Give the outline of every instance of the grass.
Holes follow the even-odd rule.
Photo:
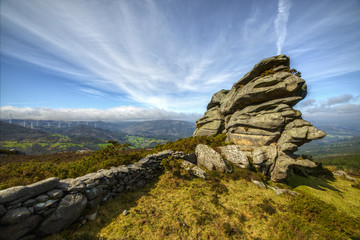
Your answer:
[[[145,148],[154,147],[158,144],[163,144],[167,142],[166,140],[151,138],[136,136],[126,135],[126,142],[131,143],[130,149],[131,148]]]
[[[333,204],[337,210],[345,213],[351,216],[356,217],[360,217],[360,189],[355,188],[351,186],[354,182],[346,180],[341,178],[337,178],[333,181],[328,180],[324,178],[318,178],[310,176],[306,177],[295,175],[288,179],[288,184],[296,191],[308,194],[309,195],[322,201]]]
[[[308,191],[303,191],[302,185],[295,186],[295,190],[302,191],[302,195],[294,197],[289,195],[276,195],[271,189],[262,189],[242,178],[234,180],[224,175],[214,174],[207,180],[193,178],[183,172],[178,176],[172,172],[166,172],[155,181],[144,188],[137,191],[124,194],[107,203],[99,209],[99,214],[96,220],[79,227],[75,225],[61,233],[48,237],[47,240],[73,239],[232,239],[356,239],[360,237],[360,216],[357,211],[352,214],[345,208],[337,208],[333,205],[334,199],[338,200],[337,205],[346,205],[350,202],[343,202],[339,200],[351,195],[338,195],[335,189],[340,189],[344,192],[350,191],[352,197],[360,197],[359,189],[352,188],[341,179],[326,183],[330,186],[324,190],[326,195],[333,195],[333,198],[325,198],[321,200],[317,197],[318,193],[310,186]],[[351,203],[360,210],[360,202],[355,199]],[[122,213],[125,209],[130,212],[126,217]],[[309,180],[322,181],[316,179]]]

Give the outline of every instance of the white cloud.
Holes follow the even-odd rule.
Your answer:
[[[326,102],[325,105],[330,106],[343,103],[347,103],[351,100],[354,99],[354,96],[350,94],[345,94],[343,95],[329,98]]]
[[[301,108],[302,107],[306,107],[313,106],[316,102],[317,101],[313,99],[310,99],[306,100],[300,103]]]
[[[44,108],[34,108],[26,107],[22,108],[10,106],[0,107],[0,112],[3,119],[11,115],[12,118],[17,119],[49,120],[74,121],[95,121],[99,120],[106,121],[143,120],[154,120],[171,119],[191,121],[195,122],[202,115],[193,113],[179,113],[171,111],[167,111],[162,109],[155,109],[143,108],[132,106],[127,106],[105,109],[68,109],[62,108],[58,109]]]
[[[317,101],[313,99],[310,99],[299,104],[299,110],[303,113],[303,117],[306,119],[313,120],[321,122],[339,122],[346,123],[357,126],[360,126],[359,120],[360,118],[360,105],[358,102],[358,98],[350,94],[343,94],[343,95],[331,97],[323,101]]]

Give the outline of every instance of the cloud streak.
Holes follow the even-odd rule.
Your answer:
[[[277,37],[277,43],[276,41],[277,49],[277,55],[281,54],[282,52],[282,48],[286,37],[287,31],[287,25],[290,13],[291,4],[291,0],[279,0],[278,3],[278,13],[276,18],[274,22],[275,26],[275,30]]]

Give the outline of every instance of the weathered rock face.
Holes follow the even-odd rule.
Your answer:
[[[197,121],[197,128],[193,136],[207,135],[208,136],[220,133],[226,133],[228,142],[233,142],[244,151],[251,151],[255,166],[265,174],[271,177],[275,181],[281,181],[285,179],[292,166],[304,166],[302,162],[294,160],[292,153],[297,151],[298,147],[312,140],[324,137],[325,133],[317,129],[308,122],[301,118],[301,113],[292,107],[307,95],[307,87],[304,80],[296,70],[290,69],[290,60],[285,54],[265,59],[256,64],[253,69],[232,86],[231,90],[222,90],[214,94],[203,117]],[[316,164],[305,164],[308,168]]]

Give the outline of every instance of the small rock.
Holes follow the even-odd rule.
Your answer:
[[[86,219],[92,221],[94,221],[96,219],[97,215],[97,211],[93,213],[85,216]]]
[[[275,191],[276,195],[280,195],[286,193],[291,195],[294,196],[298,195],[298,194],[297,192],[286,189],[274,189],[274,193]]]
[[[24,207],[34,206],[32,205],[36,204],[36,200],[34,199],[30,199],[26,200],[23,204]]]
[[[8,206],[7,207],[8,210],[12,209],[16,209],[21,207],[22,205],[22,203],[19,203],[15,204]]]
[[[345,171],[341,170],[338,170],[333,172],[334,175],[342,177],[352,181],[355,181],[356,179],[348,175]]]
[[[60,199],[63,195],[63,191],[59,189],[54,189],[48,192],[47,193],[48,196],[53,199]]]
[[[200,168],[194,164],[185,160],[185,161],[182,162],[181,167],[183,168],[191,174],[197,177],[199,177],[205,179],[206,179],[206,175],[205,171],[204,171]]]
[[[263,182],[251,179],[252,182],[256,185],[262,188],[266,188],[265,189],[267,188],[265,184]]]
[[[125,209],[122,214],[125,216],[128,215],[128,211]]]
[[[46,195],[41,195],[37,197],[34,199],[38,202],[45,202],[50,198]]]

